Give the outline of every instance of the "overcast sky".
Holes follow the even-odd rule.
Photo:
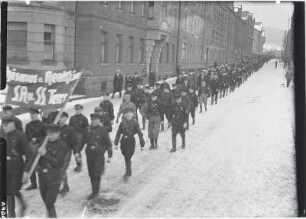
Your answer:
[[[276,2],[271,3],[259,2],[237,2],[234,4],[241,4],[243,10],[252,12],[255,18],[256,23],[257,22],[263,22],[263,25],[266,26],[283,30],[288,29],[288,19],[290,19],[293,13],[293,5],[292,3],[282,2],[279,4],[274,3]]]

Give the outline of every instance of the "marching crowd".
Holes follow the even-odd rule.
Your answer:
[[[138,134],[141,150],[146,146],[142,131],[146,129],[146,121],[148,121],[147,131],[150,142],[149,149],[154,150],[158,149],[158,140],[160,131],[164,131],[165,127],[171,128],[172,145],[171,154],[177,151],[176,137],[178,133],[182,139],[182,149],[186,148],[186,133],[191,123],[196,124],[196,108],[200,107],[200,114],[208,110],[208,99],[210,98],[211,105],[218,103],[218,99],[225,97],[239,87],[270,58],[258,58],[256,59],[245,59],[235,63],[220,65],[216,63],[208,69],[197,69],[180,72],[175,83],[170,86],[164,77],[161,83],[151,84],[154,89],[151,93],[150,86],[142,86],[142,82],[136,78],[125,77],[125,89],[122,102],[118,111],[115,116],[113,104],[108,93],[104,93],[101,102],[90,116],[90,125],[87,117],[82,113],[83,105],[75,104],[75,114],[69,118],[68,112],[40,110],[36,108],[30,108],[31,121],[23,129],[22,122],[12,113],[13,109],[10,105],[3,106],[3,112],[1,130],[1,135],[7,142],[7,193],[8,217],[15,217],[15,196],[20,203],[21,209],[21,218],[25,214],[26,204],[20,191],[22,184],[26,183],[29,176],[29,170],[37,153],[41,156],[35,171],[30,177],[31,185],[25,190],[39,189],[49,217],[56,217],[55,202],[58,194],[66,195],[69,190],[67,171],[73,153],[76,164],[74,171],[78,172],[82,171],[82,150],[86,146],[85,151],[89,176],[93,192],[86,198],[93,199],[99,194],[101,175],[103,175],[105,159],[103,155],[107,152],[107,162],[111,162],[112,154],[112,142],[109,135],[113,130],[112,124],[119,123],[114,140],[115,148],[120,144],[120,148],[125,161],[126,172],[124,178],[132,176],[131,159],[134,154],[136,142],[134,136]],[[119,70],[114,79],[114,90],[112,98],[117,91],[121,96],[123,77]],[[46,137],[47,142],[45,147],[40,147]],[[37,173],[39,184],[37,180],[36,175]]]

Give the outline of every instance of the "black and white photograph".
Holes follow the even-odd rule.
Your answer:
[[[306,145],[297,144],[296,122],[304,123],[304,116],[297,121],[297,103],[296,92],[305,72],[298,70],[296,38],[304,29],[296,30],[297,3],[279,1],[261,2],[243,1],[55,1],[14,0],[1,3],[1,80],[5,80],[6,86],[0,92],[0,137],[6,142],[1,145],[0,175],[2,186],[1,217],[45,218],[156,217],[291,217],[306,215],[303,205],[300,172],[297,156],[303,156],[297,149]],[[304,51],[304,42],[301,42],[299,49]],[[305,9],[304,2],[298,5]]]

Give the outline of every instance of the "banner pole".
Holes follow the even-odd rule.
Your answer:
[[[69,97],[68,96],[63,106],[53,122],[53,124],[57,124],[58,121],[68,102],[70,96],[71,96],[75,89],[77,85],[83,74],[84,70],[85,69],[82,69],[80,77],[77,80],[75,84],[71,89]],[[37,154],[32,164],[29,172],[28,177],[31,177],[38,163],[41,156],[40,154]],[[47,141],[48,143],[48,139],[46,136],[45,138],[42,145],[39,147],[46,147]]]

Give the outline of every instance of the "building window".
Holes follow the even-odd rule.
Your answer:
[[[44,60],[49,61],[54,61],[55,59],[55,26],[53,25],[45,24],[44,27]]]
[[[161,47],[160,50],[159,63],[162,63],[163,59],[163,47]]]
[[[186,59],[186,50],[187,44],[184,42],[182,45],[182,58],[183,60]]]
[[[7,55],[9,59],[23,59],[21,60],[27,59],[27,23],[23,22],[8,22],[7,27]]]
[[[142,2],[141,16],[144,17],[145,15],[145,2]]]
[[[154,18],[154,1],[150,1],[149,3],[148,10],[149,8],[148,18]]]
[[[184,23],[184,29],[187,30],[188,23],[188,19],[187,10],[185,10],[185,14]]]
[[[116,55],[115,59],[116,63],[121,63],[122,61],[122,35],[118,34],[116,34],[116,43],[115,47],[116,51]]]
[[[134,49],[134,39],[133,37],[129,37],[129,41],[128,52],[128,62],[133,63]]]
[[[130,12],[133,13],[135,12],[135,8],[134,1],[131,1],[131,3]]]
[[[168,42],[166,45],[166,63],[169,63],[170,47],[169,49],[170,46]]]
[[[145,40],[144,39],[140,39],[140,44],[139,57],[139,61],[140,63],[144,63],[144,57],[145,51],[144,53],[145,49]]]
[[[172,49],[172,61],[174,64],[175,60],[175,53],[176,55],[175,50],[175,44],[173,44]]]
[[[107,33],[103,31],[101,33],[101,62],[107,62],[108,50],[108,42]]]
[[[117,9],[118,7],[118,9],[122,9],[122,1],[118,1]]]

